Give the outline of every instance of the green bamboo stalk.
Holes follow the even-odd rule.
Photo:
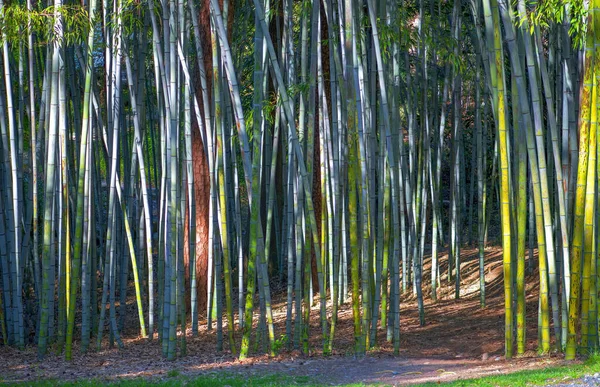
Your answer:
[[[588,169],[586,179],[584,205],[583,256],[583,266],[581,274],[581,344],[583,351],[587,351],[589,345],[595,345],[592,343],[588,343],[589,335],[589,321],[590,305],[598,296],[590,293],[590,289],[596,288],[590,284],[597,281],[595,274],[593,278],[591,275],[592,267],[597,259],[594,253],[596,242],[595,240],[596,232],[594,228],[596,193],[596,163],[597,141],[596,135],[598,122],[598,112],[597,108],[598,100],[598,78],[600,74],[600,61],[594,60],[592,71],[593,74],[590,107],[588,162]],[[594,19],[594,32],[600,32],[600,25],[596,25]],[[594,49],[599,45],[595,42]],[[593,324],[598,323],[595,320]]]
[[[88,137],[90,130],[90,120],[89,113],[90,105],[91,83],[93,68],[94,33],[91,29],[87,40],[87,49],[83,107],[82,114],[81,134],[79,156],[79,164],[77,186],[76,216],[75,233],[74,237],[73,270],[70,287],[70,300],[68,314],[69,315],[67,328],[65,358],[72,361],[72,346],[73,334],[75,323],[75,302],[76,298],[81,266],[83,229],[84,209],[84,189],[86,182],[85,178],[87,161]],[[90,3],[89,19],[91,24],[94,19],[96,8],[96,1],[92,0]]]
[[[22,292],[23,282],[21,274],[24,263],[21,248],[21,210],[19,181],[18,177],[19,169],[17,142],[17,131],[14,113],[15,109],[13,100],[8,41],[5,38],[2,44],[3,50],[3,62],[4,78],[6,97],[6,106],[7,110],[10,148],[5,148],[9,153],[11,174],[7,182],[8,186],[8,197],[9,203],[8,210],[8,214],[12,221],[9,225],[9,230],[12,231],[12,243],[10,243],[11,251],[10,255],[12,264],[11,269],[13,273],[13,288],[12,293],[13,297],[14,335],[16,345],[23,350],[24,346],[24,333]],[[4,9],[4,1],[0,1],[0,10]]]
[[[51,292],[51,262],[52,228],[53,224],[52,211],[53,206],[51,204],[54,200],[54,194],[56,151],[57,118],[58,82],[59,45],[55,41],[53,48],[51,71],[51,91],[48,140],[48,144],[46,148],[47,158],[46,166],[45,195],[44,221],[43,232],[44,238],[42,256],[42,297],[40,305],[41,310],[40,315],[40,325],[38,337],[38,357],[42,358],[46,355],[49,336],[50,298],[54,296]],[[60,29],[61,23],[60,12],[55,12],[55,23]]]
[[[593,74],[595,55],[594,34],[587,34],[584,52],[585,58],[583,73],[583,82],[581,86],[579,120],[579,154],[577,178],[577,186],[573,214],[573,232],[570,257],[571,257],[571,281],[568,312],[569,316],[565,358],[570,360],[575,358],[577,347],[577,338],[576,334],[577,321],[580,314],[579,308],[581,293],[580,278],[581,280],[582,258],[584,239],[585,196],[588,168],[591,106],[592,90],[595,79]],[[595,31],[598,14],[598,2],[594,1],[590,6],[590,11],[587,18],[588,30]]]
[[[509,198],[511,191],[508,157],[509,148],[506,121],[503,61],[499,15],[497,11],[497,2],[494,0],[484,0],[484,8],[487,14],[491,11],[493,25],[487,28],[492,28],[494,40],[493,38],[494,59],[496,67],[496,74],[498,81],[495,89],[498,95],[496,109],[496,114],[500,161],[501,177],[500,182],[501,190],[500,194],[501,212],[503,255],[504,289],[505,297],[505,356],[511,359],[513,352],[513,330],[512,287],[511,280],[512,276],[511,267],[511,254],[512,250],[510,202]]]

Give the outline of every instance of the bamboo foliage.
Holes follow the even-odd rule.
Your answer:
[[[23,348],[34,343],[41,358],[53,347],[71,360],[94,339],[97,347],[122,343],[129,303],[137,311],[135,331],[152,341],[156,331],[165,358],[186,355],[188,321],[195,336],[201,324],[216,330],[217,349],[245,358],[262,348],[274,356],[284,342],[309,354],[314,350],[311,326],[318,323],[321,353],[333,354],[343,304],[351,302],[355,354],[363,355],[386,337],[397,354],[400,350],[401,303],[414,295],[421,325],[427,323],[426,300],[444,299],[442,278],[453,284],[453,298],[468,297],[464,246],[476,240],[478,272],[476,287],[481,307],[486,305],[488,241],[503,245],[506,357],[527,351],[525,301],[530,289],[539,286],[539,351],[566,350],[566,357],[597,348],[597,179],[598,63],[596,56],[599,3],[593,0],[587,10],[569,3],[555,13],[549,6],[494,0],[468,2],[340,0],[267,1],[104,1],[75,5],[57,0],[47,10],[29,0],[26,5],[0,3],[2,35],[0,119],[0,331],[3,343]],[[274,308],[279,282],[285,285],[285,332],[278,332]],[[531,275],[537,245],[537,277]],[[311,308],[318,308],[318,322],[312,321]]]

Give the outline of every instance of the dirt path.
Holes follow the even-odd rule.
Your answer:
[[[95,379],[108,382],[141,377],[156,380],[167,379],[177,376],[190,377],[209,374],[222,373],[241,375],[250,380],[254,377],[264,375],[277,374],[309,377],[320,382],[330,384],[361,383],[370,384],[381,383],[393,385],[406,385],[423,382],[440,382],[513,372],[519,370],[540,368],[561,363],[559,359],[530,357],[507,361],[499,357],[487,358],[487,360],[395,357],[383,354],[371,354],[361,359],[350,356],[334,356],[330,358],[281,356],[270,359],[263,356],[242,362],[228,356],[212,357],[197,355],[190,355],[172,362],[164,361],[157,351],[148,351],[148,345],[129,345],[129,350],[121,351],[105,351],[77,357],[72,363],[67,363],[59,356],[50,356],[45,362],[38,362],[34,351],[19,352],[11,354],[12,350],[1,352],[3,363],[0,382],[14,382],[47,379],[61,381],[83,379]],[[136,349],[140,350],[137,355],[133,353]]]
[[[552,364],[558,364],[559,360],[553,359],[525,358],[509,361],[490,359],[486,361],[476,360],[433,359],[429,358],[406,358],[386,356],[369,356],[362,359],[347,358],[327,359],[320,359],[279,363],[277,367],[290,374],[315,377],[320,381],[334,384],[357,383],[374,384],[407,385],[426,382],[445,382],[460,379],[469,379],[494,374],[503,374],[527,369],[542,368]],[[265,371],[273,372],[272,365],[264,365]],[[254,365],[254,369],[262,369],[263,365]]]
[[[92,379],[107,381],[138,377],[159,379],[181,375],[190,376],[219,372],[242,374],[246,377],[274,373],[308,376],[325,383],[381,383],[400,385],[430,381],[440,382],[541,367],[561,363],[559,358],[536,357],[537,287],[531,286],[527,289],[528,351],[525,357],[510,361],[504,360],[502,269],[501,252],[497,249],[487,249],[486,256],[487,305],[483,309],[479,305],[477,254],[475,250],[465,249],[461,268],[463,281],[461,299],[454,300],[454,288],[443,274],[441,280],[442,286],[437,303],[425,301],[426,325],[419,326],[416,302],[409,293],[401,302],[401,347],[399,356],[393,356],[392,346],[386,340],[386,332],[380,328],[376,347],[364,358],[358,359],[353,356],[353,337],[352,312],[349,304],[341,306],[333,356],[323,359],[319,349],[322,345],[318,315],[318,302],[314,307],[311,316],[311,355],[302,355],[296,350],[284,350],[274,359],[260,354],[240,363],[227,348],[218,354],[215,349],[216,336],[214,330],[207,332],[204,324],[198,337],[187,336],[188,354],[170,363],[162,357],[160,343],[137,338],[135,332],[124,332],[125,349],[108,349],[105,342],[101,350],[84,354],[75,352],[73,363],[64,362],[63,356],[51,354],[44,361],[38,362],[36,348],[30,345],[24,352],[10,348],[0,348],[0,382],[12,382],[45,379],[63,380]],[[282,293],[274,304],[274,315],[277,334],[285,333],[285,302]],[[135,327],[137,314],[132,303],[128,317],[132,321],[125,326]],[[536,274],[532,273],[526,283],[537,284]],[[426,260],[424,278],[430,278]],[[445,273],[447,269],[442,265],[440,272]],[[424,288],[424,293],[429,295],[429,288]]]

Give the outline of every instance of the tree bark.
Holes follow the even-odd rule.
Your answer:
[[[192,113],[192,150],[194,181],[194,193],[196,204],[196,254],[195,261],[198,293],[197,294],[198,310],[200,314],[205,313],[207,304],[207,293],[209,237],[210,171],[205,146],[202,141],[196,116]],[[203,48],[203,60],[206,73],[208,101],[208,106],[212,106],[213,75],[212,70],[211,28],[210,21],[210,0],[202,0],[197,17],[200,30],[200,41]],[[194,91],[198,101],[203,121],[204,122],[203,98],[198,67],[194,65],[193,80]],[[184,263],[187,283],[189,283],[189,265],[188,232],[186,228],[184,237]],[[231,40],[231,33],[235,10],[234,1],[229,0],[228,25],[228,39]],[[223,8],[223,1],[219,0],[220,7]],[[186,219],[189,219],[189,214],[186,214]],[[185,227],[188,228],[188,220]],[[211,128],[204,128],[205,131]]]
[[[199,313],[205,313],[207,304],[207,291],[209,234],[210,175],[205,146],[200,135],[199,126],[196,116],[192,114],[192,149],[194,184],[194,194],[196,202],[196,249],[195,266],[198,291],[197,295],[198,309]],[[212,99],[212,58],[211,41],[209,0],[203,0],[200,5],[198,17],[200,32],[200,39],[204,52],[204,67],[206,71],[208,99]],[[199,106],[203,106],[203,98],[198,67],[194,66],[193,85]],[[184,234],[184,260],[186,280],[189,284],[189,267],[190,261],[188,245],[188,234],[187,229]],[[201,113],[204,119],[204,112],[201,107]],[[189,214],[185,215],[189,220]],[[188,221],[185,226],[188,227]]]

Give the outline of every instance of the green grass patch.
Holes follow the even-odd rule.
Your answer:
[[[542,368],[534,370],[519,371],[514,373],[489,376],[473,379],[458,380],[451,382],[440,384],[446,387],[516,387],[542,386],[547,385],[569,383],[584,376],[600,372],[600,355],[592,355],[583,363],[575,363],[571,365],[558,366]],[[418,384],[414,387],[428,387],[441,385],[436,382],[427,382],[429,383]]]

